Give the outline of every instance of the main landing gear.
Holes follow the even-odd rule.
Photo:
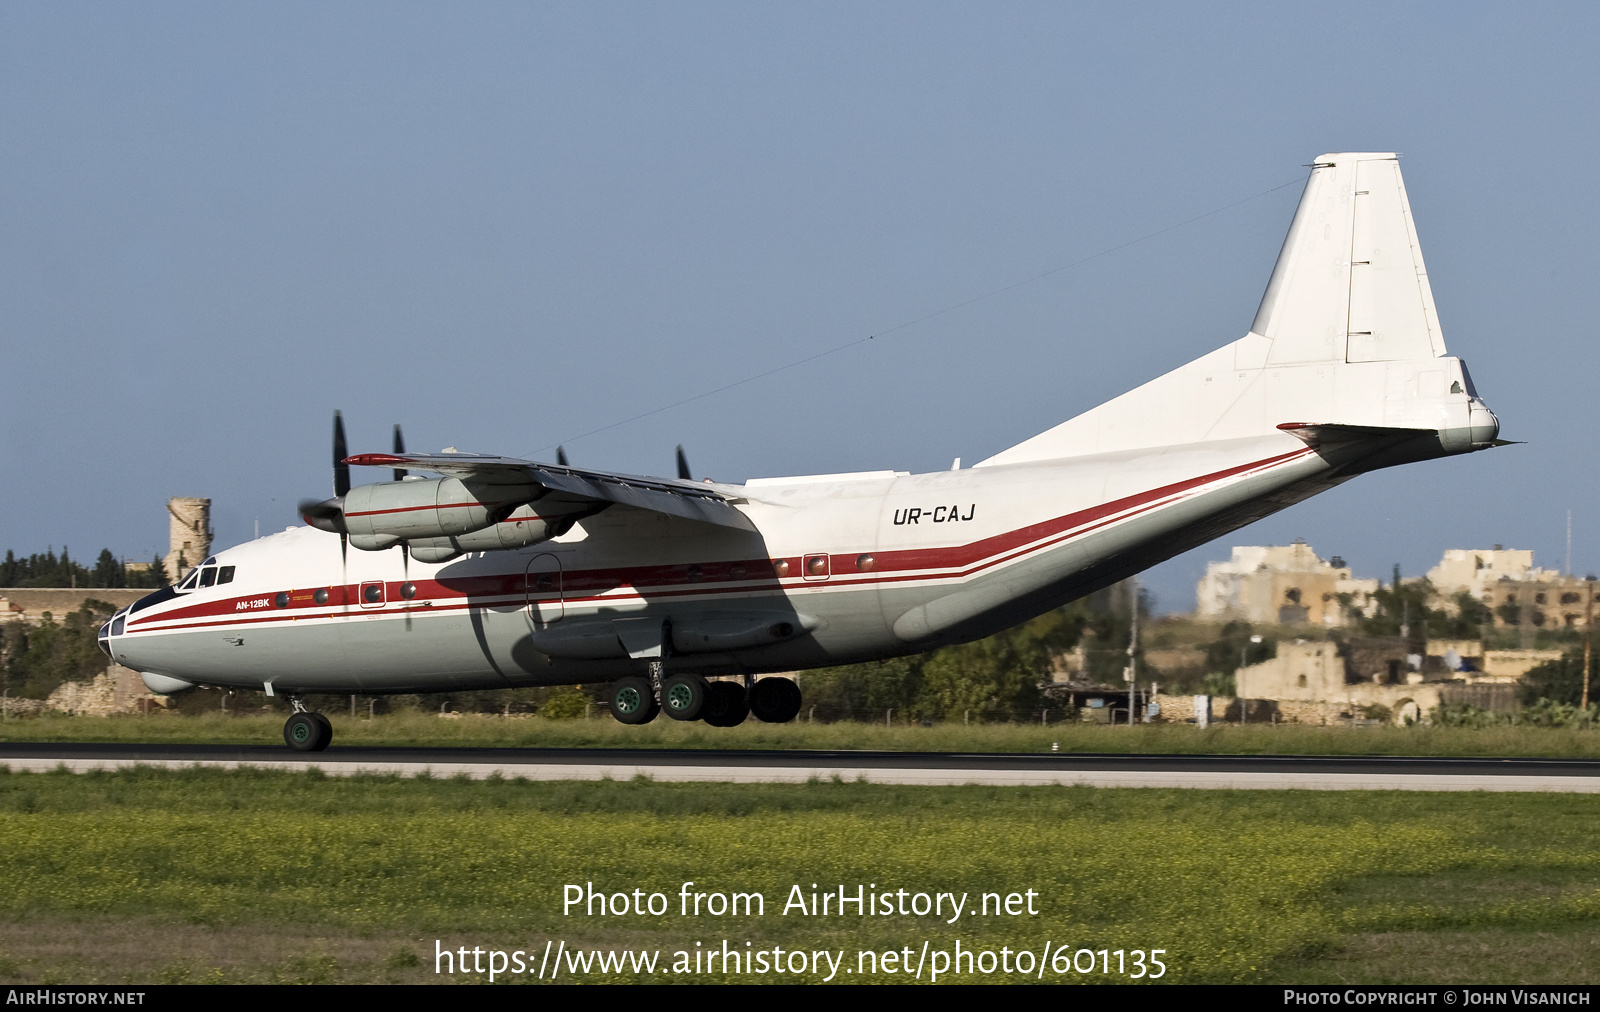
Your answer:
[[[613,717],[623,724],[645,724],[663,712],[672,719],[686,721],[699,720],[716,727],[735,727],[752,715],[763,722],[782,723],[792,721],[799,712],[802,696],[797,684],[786,678],[768,678],[757,680],[750,688],[733,681],[709,681],[699,675],[679,674],[663,677],[657,662],[653,662],[650,678],[629,675],[613,683],[607,690],[607,702]]]
[[[301,752],[319,752],[327,748],[331,742],[333,734],[331,723],[325,715],[307,710],[298,697],[291,697],[290,701],[293,711],[284,726],[284,738],[290,749]]]

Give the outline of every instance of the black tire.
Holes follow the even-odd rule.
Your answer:
[[[607,691],[607,703],[614,719],[623,724],[634,725],[648,723],[656,717],[660,709],[649,682],[642,677],[630,676],[614,682]]]
[[[320,712],[312,712],[311,716],[321,724],[324,732],[321,742],[313,751],[321,751],[326,749],[331,743],[333,736],[333,727],[329,718],[324,714]]]
[[[793,720],[801,709],[802,697],[799,687],[790,679],[774,677],[761,679],[756,682],[749,694],[749,709],[751,714],[767,723],[785,723]]]
[[[709,682],[706,704],[700,718],[709,725],[719,727],[732,727],[741,724],[749,714],[749,707],[744,688],[736,682]]]
[[[297,712],[290,715],[284,727],[284,736],[286,744],[292,749],[299,752],[318,752],[326,748],[331,739],[331,724],[320,714],[305,712]]]
[[[676,675],[664,680],[662,687],[661,709],[671,718],[682,721],[692,721],[700,718],[707,698],[708,684],[704,679],[696,675]]]

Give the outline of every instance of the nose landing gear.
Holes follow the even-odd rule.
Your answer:
[[[322,714],[306,710],[298,698],[292,696],[290,701],[294,711],[284,725],[284,739],[290,748],[299,752],[319,752],[327,748],[332,739],[333,731],[330,721]]]

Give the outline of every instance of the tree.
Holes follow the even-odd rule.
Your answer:
[[[1372,596],[1377,606],[1375,614],[1362,620],[1360,624],[1361,632],[1368,636],[1399,636],[1404,625],[1412,637],[1421,637],[1431,632],[1441,633],[1454,626],[1452,617],[1442,610],[1428,607],[1436,594],[1431,582],[1424,578],[1404,583],[1397,582],[1387,587],[1381,587]]]
[[[1244,621],[1230,621],[1224,625],[1217,640],[1203,645],[1206,655],[1206,671],[1230,678],[1241,665],[1248,666],[1276,657],[1276,640],[1263,635],[1259,642],[1252,642],[1252,637],[1256,635],[1251,624]]]
[[[985,639],[938,649],[926,654],[810,671],[801,675],[807,700],[828,716],[880,716],[889,709],[912,718],[962,719],[967,712],[1022,716],[1036,712],[1041,702],[1040,684],[1048,680],[1053,658],[1075,646],[1089,624],[1090,605],[1077,602]],[[1124,618],[1121,635],[1125,644],[1127,625]]]
[[[28,698],[44,698],[65,681],[86,681],[105,671],[108,661],[98,645],[98,629],[115,610],[114,605],[88,598],[79,609],[58,622],[47,612],[43,624],[30,628],[14,622],[6,627],[6,658],[5,687],[14,694]]]
[[[102,588],[116,588],[125,586],[127,582],[125,568],[107,548],[102,550],[90,575],[90,586]]]
[[[1484,627],[1492,625],[1494,615],[1490,607],[1476,598],[1468,591],[1460,591],[1453,597],[1459,613],[1455,619],[1446,621],[1441,632],[1444,637],[1461,639],[1477,637],[1482,634]]]
[[[1583,663],[1583,651],[1579,647],[1557,660],[1544,663],[1529,670],[1518,685],[1517,694],[1520,704],[1531,705],[1542,699],[1572,705],[1580,704],[1582,697]],[[1595,699],[1594,685],[1591,685],[1590,699]]]
[[[923,691],[919,709],[928,714],[948,720],[962,720],[967,711],[986,713],[1007,719],[1039,709],[1040,684],[1050,669],[1051,657],[1040,639],[1027,635],[1023,626],[976,642],[944,648],[928,655],[923,665]]]
[[[72,560],[65,546],[59,558],[50,547],[45,553],[18,558],[13,550],[8,550],[0,567],[0,587],[67,587],[76,586],[86,588],[159,587],[168,585],[159,554],[148,572],[130,574],[110,549],[102,549],[93,569],[89,569]]]
[[[886,660],[818,669],[802,673],[800,677],[808,704],[823,710],[827,717],[880,715],[891,709],[908,715],[922,716],[912,711],[923,693],[922,657],[900,657]]]

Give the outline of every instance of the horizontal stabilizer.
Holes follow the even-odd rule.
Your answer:
[[[1278,428],[1300,439],[1313,448],[1323,446],[1368,441],[1393,440],[1437,436],[1436,430],[1415,428],[1324,423],[1311,423],[1294,422],[1279,424]]]

